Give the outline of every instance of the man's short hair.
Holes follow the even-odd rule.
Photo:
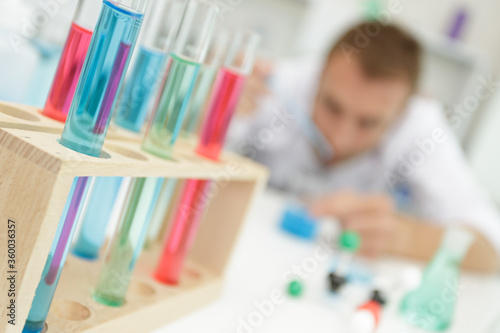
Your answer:
[[[391,24],[385,25],[375,21],[371,22],[363,22],[353,27],[342,36],[331,49],[328,59],[338,53],[342,54],[350,60],[357,59],[360,63],[367,76],[374,78],[402,78],[410,81],[412,90],[416,90],[418,84],[421,68],[421,55],[422,51],[419,42],[412,36],[401,28]]]

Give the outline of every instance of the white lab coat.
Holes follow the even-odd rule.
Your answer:
[[[364,192],[388,192],[396,198],[401,209],[409,211],[418,217],[443,226],[458,224],[468,225],[483,233],[500,253],[500,219],[494,206],[489,198],[476,183],[459,143],[445,119],[440,105],[436,101],[416,96],[411,99],[404,113],[375,148],[336,166],[325,166],[295,116],[287,109],[296,107],[306,113],[311,113],[322,64],[318,62],[290,61],[278,65],[273,76],[273,85],[276,93],[263,99],[257,112],[253,116],[236,118],[231,125],[228,137],[228,146],[268,166],[271,171],[270,184],[280,189],[314,195],[348,189]]]

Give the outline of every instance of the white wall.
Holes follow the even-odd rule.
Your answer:
[[[384,9],[396,3],[401,8],[400,13],[391,16],[395,22],[423,31],[428,34],[436,34],[441,35],[447,32],[456,11],[463,6],[467,7],[470,14],[463,40],[466,44],[484,53],[490,58],[494,60],[494,67],[497,72],[500,68],[500,21],[497,16],[500,11],[500,1],[482,0],[382,0],[381,3]],[[332,37],[338,35],[341,30],[351,23],[362,18],[367,0],[309,0],[308,11],[304,14],[306,18],[303,23],[300,36],[293,50],[297,53],[306,53],[324,49],[325,45],[329,45],[332,41]]]
[[[500,205],[500,149],[499,145],[500,141],[500,90],[496,94],[487,105],[487,111],[478,123],[478,131],[472,142],[469,155],[473,169],[478,179],[484,187],[488,189],[495,201]]]

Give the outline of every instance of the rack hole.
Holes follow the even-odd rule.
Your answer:
[[[139,152],[135,151],[122,147],[114,145],[111,145],[107,144],[106,147],[109,150],[116,153],[129,158],[141,161],[148,161],[148,158],[143,154]]]
[[[132,281],[130,287],[130,292],[141,296],[148,297],[154,296],[156,294],[155,289],[146,283],[137,281]]]
[[[48,326],[46,322],[44,326],[44,327],[41,333],[46,333],[48,330]]]
[[[0,107],[0,112],[6,115],[19,119],[34,122],[38,122],[42,119],[41,118],[34,114],[28,112],[21,109],[3,105],[3,106]]]
[[[51,308],[51,312],[57,316],[68,320],[77,321],[82,321],[87,319],[91,316],[91,312],[88,308],[81,304],[73,301],[63,300],[54,300]]]

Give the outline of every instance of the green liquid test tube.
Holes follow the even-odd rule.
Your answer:
[[[105,263],[99,278],[98,283],[93,295],[94,299],[100,303],[110,306],[119,306],[123,304],[130,280],[131,274],[137,259],[143,247],[146,232],[143,226],[149,212],[150,203],[157,189],[158,178],[138,178],[133,180],[129,192],[125,208],[122,214],[122,218],[112,242],[105,257]]]
[[[185,115],[201,65],[205,59],[218,12],[218,8],[207,2],[197,0],[189,2],[179,30],[174,49],[171,53],[167,67],[168,73],[160,87],[160,93],[154,106],[149,127],[142,145],[142,149],[161,158],[172,159],[172,150],[182,127]]]
[[[182,129],[182,135],[188,137],[193,135],[197,135],[200,130],[202,120],[204,115],[204,111],[207,107],[209,95],[214,85],[215,79],[224,59],[225,54],[226,54],[230,36],[230,32],[224,29],[220,29],[214,39],[212,39],[206,59],[200,67],[199,74],[193,89],[193,95],[188,105],[184,123]]]
[[[449,328],[453,317],[458,290],[458,281],[460,273],[460,266],[474,239],[473,234],[468,231],[458,228],[448,229],[445,234],[438,252],[427,267],[420,285],[417,289],[407,294],[402,301],[400,308],[400,312],[405,320],[411,325],[427,331],[443,331]],[[448,295],[445,302],[441,301],[442,295]]]
[[[143,143],[142,148],[146,151],[161,158],[172,159],[172,149],[175,143],[182,125],[183,120],[187,107],[198,73],[200,67],[199,63],[172,53],[169,59],[169,71],[167,77],[162,86],[162,92],[155,106],[154,115],[150,126]]]

